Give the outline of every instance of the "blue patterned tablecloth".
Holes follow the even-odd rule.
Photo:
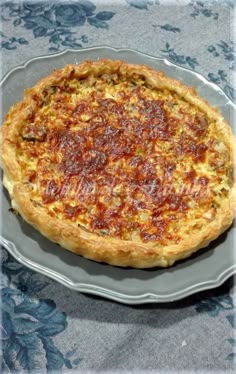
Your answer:
[[[100,298],[86,295],[70,290],[52,280],[30,270],[17,262],[2,247],[1,303],[1,327],[2,371],[6,373],[17,371],[22,372],[72,371],[76,372],[117,371],[130,372],[145,371],[196,371],[205,372],[230,371],[235,369],[236,346],[235,331],[236,302],[232,278],[216,290],[204,292],[175,303],[159,305],[128,306]],[[53,53],[68,48],[81,48],[89,46],[107,45],[119,48],[132,48],[153,55],[166,58],[185,67],[201,73],[211,81],[219,85],[232,100],[236,100],[236,92],[233,84],[236,65],[233,31],[235,11],[235,0],[230,1],[148,0],[91,1],[87,0],[67,1],[2,1],[0,5],[1,27],[1,74],[35,56]]]

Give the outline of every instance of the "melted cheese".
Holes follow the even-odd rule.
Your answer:
[[[131,81],[122,81],[118,75],[65,80],[56,86],[44,89],[41,96],[36,98],[39,107],[31,115],[22,127],[17,154],[24,178],[32,187],[32,200],[44,206],[48,213],[62,219],[67,219],[101,235],[109,235],[127,240],[156,241],[166,244],[178,241],[183,232],[200,227],[213,218],[215,211],[223,199],[227,199],[232,183],[232,161],[226,157],[227,147],[215,130],[215,123],[208,119],[206,114],[174,93],[167,90],[152,89],[143,80]]]

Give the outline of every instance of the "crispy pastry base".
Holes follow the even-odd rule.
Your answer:
[[[155,88],[171,90],[206,113],[209,118],[217,121],[218,129],[222,134],[224,141],[231,153],[231,158],[234,158],[234,139],[231,129],[217,110],[210,107],[206,101],[198,97],[193,88],[186,87],[178,81],[167,77],[161,72],[157,72],[143,65],[133,65],[122,61],[100,60],[95,62],[86,61],[78,65],[67,65],[63,69],[54,71],[48,76],[40,80],[33,88],[26,90],[23,100],[12,107],[8,113],[1,129],[1,162],[4,173],[4,179],[3,183],[10,195],[12,206],[26,221],[51,241],[59,244],[64,248],[90,259],[118,266],[139,268],[164,267],[171,266],[178,260],[188,257],[199,249],[207,246],[231,225],[236,212],[236,185],[232,189],[228,200],[223,201],[217,212],[215,219],[202,227],[199,231],[183,237],[178,244],[163,246],[156,242],[144,243],[119,239],[111,237],[105,237],[86,231],[75,224],[50,216],[44,208],[33,204],[30,199],[30,194],[22,182],[21,173],[16,157],[14,142],[17,138],[21,124],[28,115],[27,108],[33,105],[32,95],[41,92],[44,88],[57,83],[63,78],[70,76],[72,70],[76,77],[86,77],[91,73],[95,75],[108,73],[120,72],[128,78],[136,74],[144,76],[147,84]],[[11,126],[5,124],[10,118]]]

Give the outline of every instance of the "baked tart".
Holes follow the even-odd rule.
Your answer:
[[[25,91],[23,99],[11,107],[5,118],[1,131],[1,161],[4,174],[3,182],[10,195],[12,207],[30,224],[50,240],[73,252],[92,260],[119,266],[140,268],[163,267],[171,266],[178,260],[188,257],[201,248],[206,247],[232,224],[236,208],[234,170],[234,157],[235,141],[231,129],[220,113],[197,95],[193,88],[186,87],[182,83],[146,66],[130,64],[122,61],[104,59],[96,61],[85,61],[77,65],[68,65],[50,74]]]

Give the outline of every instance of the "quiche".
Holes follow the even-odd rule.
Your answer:
[[[171,266],[178,260],[186,258],[201,248],[206,247],[232,224],[236,209],[234,170],[234,159],[235,141],[231,129],[217,109],[210,107],[208,103],[199,97],[193,88],[186,87],[182,83],[144,65],[136,65],[121,61],[103,59],[95,61],[87,60],[77,65],[68,65],[51,73],[25,92],[22,100],[11,107],[4,120],[1,130],[1,162],[4,174],[3,183],[9,193],[12,206],[24,219],[48,239],[73,252],[89,259],[117,266],[140,268],[163,267]]]

